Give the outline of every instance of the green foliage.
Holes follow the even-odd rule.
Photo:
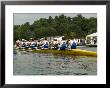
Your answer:
[[[24,23],[26,24],[18,25],[14,25],[14,41],[16,41],[18,39],[28,39],[32,37],[37,39],[39,38],[51,36],[65,36],[66,39],[71,38],[85,38],[86,36],[87,35],[93,33],[97,31],[97,19],[93,17],[89,18],[88,19],[84,17],[80,14],[75,17],[70,17],[64,16],[64,14],[58,16],[55,16],[53,19],[50,15],[48,19],[44,18],[40,18],[39,20],[34,21],[34,23],[30,25],[29,22]]]

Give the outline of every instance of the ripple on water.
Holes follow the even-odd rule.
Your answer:
[[[13,63],[14,61],[13,67],[13,71],[14,75],[97,75],[97,61],[96,57],[92,58],[94,57],[87,57],[73,56],[69,56],[61,55],[63,56],[58,55],[39,53],[23,52],[19,52],[18,54],[14,55]]]

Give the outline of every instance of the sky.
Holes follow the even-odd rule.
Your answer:
[[[14,25],[20,25],[25,23],[28,22],[31,24],[36,20],[39,20],[41,18],[49,18],[47,17],[52,16],[54,18],[56,16],[58,16],[62,14],[62,13],[18,13],[14,13],[13,17],[14,15]],[[81,14],[80,12],[80,14],[86,18],[95,17],[97,17],[97,14],[95,13],[83,13]],[[63,13],[66,17],[67,16],[70,17],[74,17],[78,15],[79,13]]]

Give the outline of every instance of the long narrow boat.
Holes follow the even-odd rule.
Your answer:
[[[63,50],[65,51],[61,50],[30,50],[28,51],[39,53],[51,53],[56,54],[69,55],[82,56],[89,56],[96,57],[97,55],[97,53],[92,51],[83,50],[79,49],[74,49],[70,50]]]

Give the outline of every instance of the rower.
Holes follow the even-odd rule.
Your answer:
[[[45,45],[44,44],[44,49],[48,49],[49,47],[49,43],[47,41]]]
[[[26,39],[22,39],[21,43],[20,48],[25,48],[26,45],[25,40]]]
[[[54,44],[54,48],[56,51],[59,47],[58,48],[58,43],[56,43]]]
[[[64,41],[60,48],[60,50],[65,50],[67,47],[66,43]]]
[[[15,45],[17,46],[15,47],[19,47],[20,46],[20,42],[21,41],[17,40]]]
[[[37,48],[40,49],[42,48],[42,44],[40,40],[38,40],[37,43]]]
[[[71,49],[76,49],[77,46],[75,42],[73,42],[71,46]]]
[[[28,49],[30,45],[29,46],[29,41],[26,40],[26,44],[25,42],[26,46],[25,48]]]
[[[34,38],[31,43],[31,48],[34,49],[35,49],[36,42],[35,44],[34,40]]]

